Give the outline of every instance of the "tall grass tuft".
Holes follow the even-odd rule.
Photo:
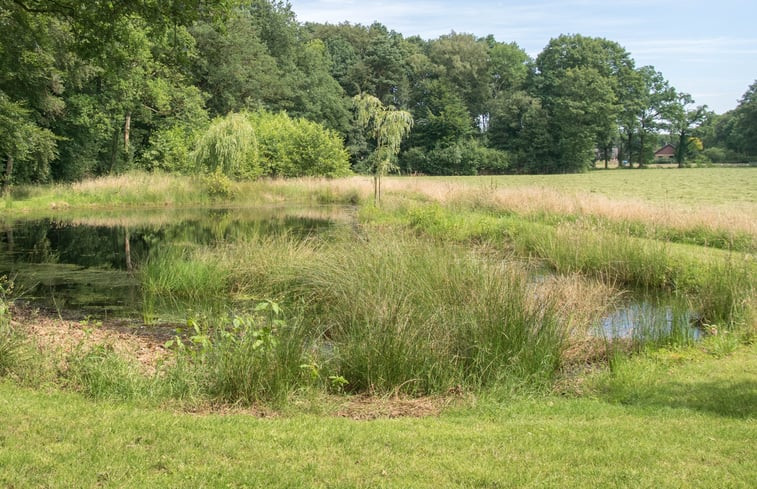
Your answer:
[[[24,342],[23,338],[12,326],[10,322],[10,313],[7,305],[0,296],[0,377],[4,376],[12,372],[21,360],[21,353]]]
[[[157,310],[177,310],[198,309],[202,312],[217,311],[225,302],[230,290],[229,276],[230,272],[209,249],[178,245],[168,245],[151,250],[150,256],[139,271],[142,286],[143,306],[146,316],[150,316]]]
[[[10,373],[21,363],[23,355],[24,337],[11,325],[11,313],[7,297],[7,293],[12,289],[12,284],[3,275],[0,279],[0,377],[4,376]]]
[[[531,297],[524,274],[506,265],[497,265],[472,255],[461,247],[437,244],[404,235],[383,236],[375,234],[356,245],[339,243],[329,248],[304,265],[295,288],[305,301],[313,331],[318,331],[327,347],[324,364],[349,382],[348,388],[355,391],[395,392],[399,390],[413,394],[439,393],[456,386],[468,388],[485,387],[529,376],[546,379],[554,373],[561,355],[566,326],[557,315],[553,297]]]

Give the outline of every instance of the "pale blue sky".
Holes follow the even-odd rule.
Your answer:
[[[470,2],[419,0],[289,0],[299,21],[328,22],[334,24],[346,21],[368,25],[377,21],[406,36],[419,35],[428,40],[453,31],[483,36],[493,34],[498,41],[509,42],[514,41],[534,57],[544,48],[550,39],[563,33],[602,37],[618,42],[630,52],[638,66],[652,65],[666,77],[678,90],[690,93],[698,104],[705,104],[720,114],[734,108],[745,91],[757,78],[757,0],[723,0],[711,1],[689,0],[535,0],[483,0]]]

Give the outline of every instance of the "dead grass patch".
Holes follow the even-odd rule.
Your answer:
[[[162,345],[173,336],[173,328],[138,325],[128,321],[85,321],[53,317],[46,315],[38,310],[14,306],[12,323],[15,328],[30,339],[40,351],[55,358],[61,368],[65,369],[65,358],[77,350],[88,351],[97,346],[106,346],[123,357],[136,360],[145,374],[153,374],[172,354]]]

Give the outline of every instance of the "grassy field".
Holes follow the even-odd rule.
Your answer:
[[[139,209],[202,206],[355,205],[350,222],[322,239],[256,235],[220,244],[167,243],[154,249],[135,275],[145,293],[148,320],[166,306],[187,314],[187,331],[182,338],[157,336],[150,341],[89,322],[56,322],[28,312],[11,321],[12,309],[0,309],[0,487],[751,487],[757,476],[755,456],[757,389],[757,168],[706,168],[597,171],[581,175],[440,178],[396,177],[385,179],[382,205],[373,206],[371,178],[232,182],[221,197],[204,179],[134,174],[62,186],[18,188],[0,215],[5,220],[41,215],[69,217],[75,222],[125,225],[140,222]],[[590,336],[591,326],[618,303],[641,292],[680,301],[682,312],[670,310],[671,322],[684,321],[687,331],[692,310],[706,338],[694,344],[688,334],[677,337],[666,319],[654,323],[656,341],[608,341]],[[154,211],[156,224],[171,216]],[[131,211],[114,217],[108,209]]]
[[[360,420],[323,415],[289,413],[275,418],[260,418],[242,413],[191,414],[124,403],[93,402],[73,393],[21,388],[7,382],[0,383],[0,484],[4,487],[296,487],[370,488],[507,487],[751,488],[757,478],[754,441],[757,437],[757,351],[753,345],[716,355],[701,348],[659,352],[623,361],[614,370],[587,380],[581,397],[547,395],[529,398],[463,400],[434,417]]]

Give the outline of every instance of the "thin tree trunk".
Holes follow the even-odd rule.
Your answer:
[[[2,186],[3,193],[10,189],[12,173],[13,170],[14,160],[12,155],[8,155],[6,163],[5,173]]]
[[[644,138],[645,140],[644,134],[642,129],[642,133],[640,134],[640,138],[639,159],[639,168],[642,168],[644,165]]]
[[[377,172],[377,170],[374,174],[373,182],[374,184],[374,204],[378,206],[378,180],[379,176]]]
[[[119,132],[120,132],[117,128],[114,132],[113,137],[111,151],[111,159],[109,173],[112,173],[115,167],[118,153],[118,146]]]
[[[128,156],[129,148],[130,130],[131,118],[131,114],[132,113],[128,112],[125,117],[124,130],[124,151]]]
[[[127,272],[131,273],[133,271],[133,267],[131,259],[130,240],[130,236],[129,229],[125,228],[124,248],[125,252],[125,260],[126,268]]]

